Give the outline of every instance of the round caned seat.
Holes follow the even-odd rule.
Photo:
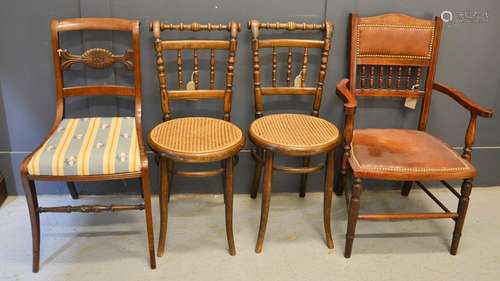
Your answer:
[[[259,118],[252,123],[249,129],[249,137],[257,145],[270,150],[296,156],[317,154],[331,150],[339,143],[340,139],[339,130],[331,123],[323,119],[309,115],[299,114],[274,114]]]
[[[159,153],[175,160],[187,162],[210,162],[225,159],[236,154],[244,146],[244,138],[241,129],[229,122],[219,119],[204,117],[188,117],[186,118],[178,118],[161,123],[151,130],[149,137],[149,143],[152,149]]]

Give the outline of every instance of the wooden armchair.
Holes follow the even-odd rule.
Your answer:
[[[248,27],[252,32],[253,70],[255,101],[255,120],[250,126],[248,135],[257,148],[251,152],[255,160],[255,172],[251,192],[251,197],[256,198],[260,183],[262,167],[264,167],[264,176],[261,217],[258,237],[255,250],[259,254],[262,250],[269,211],[272,185],[272,170],[295,174],[301,174],[300,196],[305,197],[307,174],[319,171],[325,167],[324,208],[324,224],[326,243],[329,249],[333,248],[333,240],[331,234],[331,204],[333,189],[334,149],[340,141],[340,134],[337,128],[329,122],[318,117],[324,86],[333,30],[333,23],[327,22],[318,24],[287,22],[289,23],[262,23],[256,20],[252,20],[248,23]],[[288,95],[304,95],[313,97],[312,115],[298,114],[281,114],[263,115],[263,96],[274,96]],[[322,40],[289,38],[259,38],[261,30],[306,31],[313,33],[322,33]],[[267,87],[262,85],[260,60],[262,48],[272,48],[272,64],[271,85]],[[307,77],[311,60],[309,55],[310,49],[318,49],[322,51],[319,57],[319,71],[317,81],[314,86],[307,86]],[[285,48],[287,52],[286,83],[279,83],[277,77],[277,48]],[[290,156],[303,157],[303,167],[291,167],[274,164],[274,155],[279,153]],[[303,49],[301,72],[292,80],[293,48]],[[311,155],[327,154],[325,165],[310,166]]]
[[[39,271],[40,238],[40,213],[53,212],[84,212],[82,213],[109,211],[145,210],[148,242],[151,268],[156,268],[154,249],[153,229],[149,183],[148,161],[145,153],[141,125],[142,110],[141,105],[141,81],[139,35],[139,21],[111,18],[75,18],[51,21],[51,36],[56,87],[56,117],[47,138],[31,153],[22,161],[21,174],[31,221],[33,250],[33,272]],[[63,181],[68,183],[68,187],[74,199],[79,197],[73,182],[116,180],[140,178],[144,204],[128,205],[93,205],[46,207],[39,206],[34,180],[45,181]],[[79,56],[60,48],[59,35],[64,32],[82,30],[110,30],[130,32],[133,40],[132,49],[117,55],[108,50],[100,48],[89,49]],[[120,117],[65,118],[65,100],[74,97],[83,97],[85,96],[124,96],[133,98],[135,103],[135,116]],[[112,85],[92,85],[68,87],[64,85],[63,73],[75,64],[81,64],[94,69],[103,69],[118,64],[134,73],[134,86]]]
[[[349,199],[346,192],[346,199],[348,207],[348,221],[345,250],[345,257],[350,258],[357,220],[404,219],[440,219],[447,218],[455,221],[455,226],[450,254],[456,254],[467,210],[472,184],[476,171],[471,162],[471,148],[474,141],[477,117],[492,117],[492,111],[478,105],[457,90],[448,87],[434,81],[437,57],[442,27],[442,19],[424,20],[401,14],[387,14],[371,17],[363,17],[353,14],[351,18],[350,78],[342,80],[337,86],[337,94],[344,102],[345,121],[344,128],[344,153],[341,166],[339,184],[335,191],[339,196],[345,188],[347,172],[351,172],[353,176],[352,194]],[[413,181],[445,212],[433,213],[373,214],[359,214],[360,199],[363,178],[369,179],[403,181],[402,195],[408,197]],[[421,99],[420,117],[417,130],[393,129],[354,129],[354,118],[357,106],[357,98],[363,96]],[[449,145],[425,132],[428,119],[432,90],[446,94],[470,111],[470,119],[466,132],[464,152],[460,156]],[[442,203],[424,186],[422,181],[440,180],[459,200],[457,211],[451,211]],[[460,193],[445,181],[454,179],[463,180]]]
[[[171,180],[173,175],[188,177],[207,177],[223,174],[226,230],[230,256],[236,254],[233,235],[233,166],[236,165],[237,155],[244,145],[243,131],[230,122],[230,117],[233,87],[235,55],[237,46],[237,36],[240,29],[240,23],[232,22],[225,24],[202,24],[198,23],[182,24],[162,23],[156,20],[150,26],[154,39],[154,46],[156,53],[156,63],[161,97],[164,122],[158,125],[150,132],[149,143],[160,159],[160,235],[158,249],[158,256],[162,256],[165,250],[168,216],[168,205],[171,187]],[[206,117],[198,117],[172,118],[170,100],[205,100],[207,99],[222,100],[224,105],[223,112],[223,120]],[[227,40],[166,40],[161,38],[162,31],[176,32],[225,32],[228,36]],[[169,51],[175,53],[177,76],[177,89],[167,89],[167,79],[166,62],[163,55]],[[180,171],[175,169],[174,162],[193,163],[206,163],[221,161],[221,168],[207,171]],[[215,77],[216,59],[216,52],[222,52],[227,53],[227,64],[225,74],[225,83],[223,89],[217,89]],[[208,88],[203,88],[199,80],[200,70],[199,62],[200,48],[209,50],[209,74]],[[183,78],[185,71],[183,67],[183,52],[186,48],[193,51],[193,65],[192,80],[185,84]]]

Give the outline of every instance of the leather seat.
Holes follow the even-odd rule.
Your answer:
[[[476,174],[476,170],[468,161],[464,159],[449,145],[435,137],[423,131],[400,129],[356,129],[353,134],[352,149],[352,154],[349,161],[355,177],[365,177],[389,180],[439,180],[443,178],[443,172],[447,173],[447,179],[456,179],[473,178]]]

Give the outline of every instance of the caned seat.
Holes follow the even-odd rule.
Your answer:
[[[309,115],[299,114],[274,114],[262,117],[254,121],[249,128],[249,135],[251,140],[263,148],[298,156],[303,155],[310,155],[316,153],[321,153],[333,149],[338,143],[340,139],[340,135],[338,129],[331,123],[323,119]]]
[[[99,117],[95,118],[63,119],[54,132],[48,139],[33,155],[28,165],[28,170],[31,175],[66,176],[76,176],[103,175],[132,172],[140,172],[141,166],[139,148],[134,117]]]
[[[157,152],[166,154],[170,158],[183,160],[187,162],[214,161],[222,160],[233,155],[243,148],[244,142],[244,137],[241,129],[229,122],[219,119],[204,117],[189,117],[173,119],[158,125],[150,132],[149,142],[152,148]]]
[[[352,151],[349,162],[355,177],[365,177],[398,180],[441,180],[445,172],[448,179],[475,178],[476,171],[469,161],[463,158],[446,143],[423,131],[399,129],[356,129],[353,134]]]

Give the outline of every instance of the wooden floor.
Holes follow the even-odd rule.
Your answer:
[[[44,214],[41,219],[42,239],[40,273],[31,274],[31,245],[28,215],[24,197],[9,197],[0,210],[0,280],[183,280],[386,280],[500,280],[500,188],[475,188],[472,193],[468,216],[457,257],[448,253],[453,225],[449,220],[417,221],[359,222],[351,260],[343,258],[346,224],[345,204],[342,198],[334,197],[333,229],[335,246],[334,250],[329,250],[324,243],[322,217],[322,193],[308,193],[305,198],[299,198],[297,194],[273,194],[267,232],[262,255],[254,252],[260,212],[260,193],[255,201],[248,195],[237,195],[235,199],[235,238],[237,254],[234,258],[228,254],[225,233],[223,199],[221,195],[174,195],[170,204],[167,247],[165,256],[158,259],[158,269],[149,270],[143,212],[104,213],[95,215],[83,214]],[[433,202],[421,191],[414,189],[408,198],[402,197],[396,191],[366,191],[362,198],[362,211],[375,211],[390,207],[410,211],[420,210],[437,211]],[[76,203],[67,196],[40,196],[41,205]],[[102,197],[83,197],[80,204],[128,201],[110,196]],[[453,198],[447,190],[441,189],[434,193],[450,206]],[[158,198],[154,196],[155,234],[158,235]],[[139,199],[130,196],[129,203]]]

